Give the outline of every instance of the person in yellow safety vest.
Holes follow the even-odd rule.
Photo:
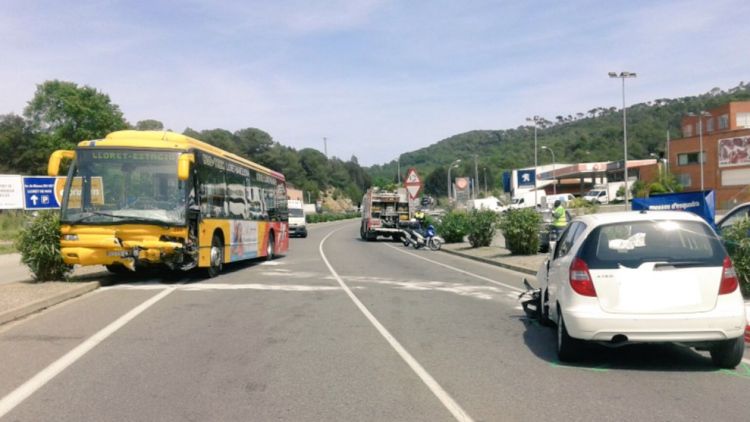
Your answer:
[[[417,210],[415,214],[415,219],[420,222],[420,224],[424,222],[425,217],[425,213],[421,210]]]
[[[562,205],[561,200],[556,200],[554,203],[553,217],[553,221],[552,226],[560,232],[567,226],[567,218],[565,209]]]

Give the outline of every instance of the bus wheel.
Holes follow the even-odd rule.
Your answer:
[[[219,235],[215,234],[213,237],[210,252],[210,265],[207,269],[207,273],[208,277],[212,278],[217,276],[221,273],[223,265],[223,260],[224,250],[223,243]]]
[[[269,240],[268,240],[266,260],[270,261],[270,260],[274,259],[275,243],[275,237],[273,232],[270,232],[269,235]]]

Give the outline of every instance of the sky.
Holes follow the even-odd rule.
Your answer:
[[[0,114],[21,113],[41,82],[56,79],[91,86],[110,96],[131,123],[154,118],[175,131],[222,128],[232,131],[249,127],[261,128],[284,146],[323,149],[325,136],[329,155],[347,160],[355,155],[361,165],[382,164],[451,136],[475,129],[509,129],[525,124],[525,118],[538,115],[554,121],[555,117],[622,104],[622,81],[607,77],[609,71],[635,71],[639,77],[626,80],[625,93],[627,104],[706,93],[714,87],[729,89],[741,81],[750,82],[750,0],[681,1],[637,0],[625,2],[590,1],[296,0],[253,1],[233,0],[66,1],[0,0]]]

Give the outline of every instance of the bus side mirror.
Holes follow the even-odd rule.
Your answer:
[[[59,173],[60,164],[63,158],[71,159],[71,160],[75,158],[75,152],[72,150],[55,150],[51,155],[48,164],[48,176],[57,176]]]
[[[179,180],[184,181],[188,181],[190,174],[190,167],[191,163],[195,162],[195,158],[194,154],[190,153],[184,153],[179,156],[178,160],[178,164],[177,175]]]

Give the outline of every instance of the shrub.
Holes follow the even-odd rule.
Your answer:
[[[499,226],[505,239],[506,247],[514,255],[527,255],[536,254],[539,249],[539,232],[542,221],[541,215],[531,208],[526,209],[508,210],[501,219]]]
[[[574,199],[567,202],[565,206],[567,208],[579,208],[583,209],[585,213],[591,212],[595,211],[598,204],[589,201],[579,197]]]
[[[722,230],[722,236],[726,247],[735,267],[744,297],[750,297],[750,235],[750,219],[745,218]]]
[[[468,218],[466,212],[456,211],[452,211],[445,215],[437,227],[437,231],[446,242],[447,243],[458,243],[462,242],[467,233],[467,223]]]
[[[29,267],[37,281],[45,281],[66,279],[72,268],[63,262],[60,250],[60,225],[58,211],[42,211],[25,225],[19,232],[15,245],[21,254],[22,262]]]
[[[498,219],[498,215],[494,211],[488,210],[474,210],[468,215],[467,228],[468,239],[472,247],[475,248],[486,246],[490,246],[495,234],[495,225]]]

